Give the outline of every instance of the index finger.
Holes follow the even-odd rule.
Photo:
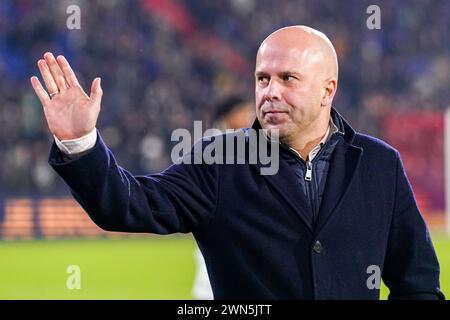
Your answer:
[[[79,86],[79,83],[74,72],[65,57],[61,55],[59,55],[56,60],[61,69],[63,73],[65,78],[70,86]]]

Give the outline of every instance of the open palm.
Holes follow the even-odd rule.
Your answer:
[[[37,63],[47,89],[45,90],[36,76],[31,77],[32,85],[43,107],[48,126],[52,134],[61,140],[67,140],[79,138],[91,132],[95,127],[97,121],[101,106],[102,91],[100,78],[96,78],[92,83],[90,97],[85,93],[81,87],[72,69],[67,61],[63,56],[58,56],[56,60],[52,53],[45,53],[44,59],[40,59]]]

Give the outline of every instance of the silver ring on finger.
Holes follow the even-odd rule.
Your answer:
[[[50,99],[54,97],[55,95],[59,94],[59,90],[55,92],[49,94],[50,98]]]

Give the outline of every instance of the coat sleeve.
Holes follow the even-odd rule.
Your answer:
[[[147,176],[135,176],[119,166],[110,150],[105,145],[99,134],[97,141],[93,149],[79,158],[72,160],[66,159],[54,143],[50,152],[49,163],[68,185],[75,198],[98,226],[108,231],[145,232],[164,234],[179,232],[187,233],[204,225],[214,214],[218,192],[218,169],[216,165],[178,163],[171,166],[161,173]],[[193,158],[193,151],[182,159]]]
[[[397,151],[396,156],[397,167],[396,174],[395,201],[390,230],[388,244],[383,271],[383,280],[390,290],[389,299],[445,299],[445,298],[439,287],[439,264],[437,258],[427,226],[418,209],[411,186],[406,175],[400,156]]]

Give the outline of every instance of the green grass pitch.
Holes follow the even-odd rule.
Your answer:
[[[190,236],[146,236],[140,237],[88,240],[42,240],[20,241],[0,241],[0,299],[191,299],[191,288],[195,270],[193,254],[195,240]],[[450,295],[450,238],[439,234],[433,234],[433,239],[441,266],[441,287],[448,298]],[[70,265],[76,265],[80,267],[81,274],[80,278],[81,288],[69,290],[65,284],[69,276],[66,269]],[[380,298],[385,299],[389,291],[383,286]]]

